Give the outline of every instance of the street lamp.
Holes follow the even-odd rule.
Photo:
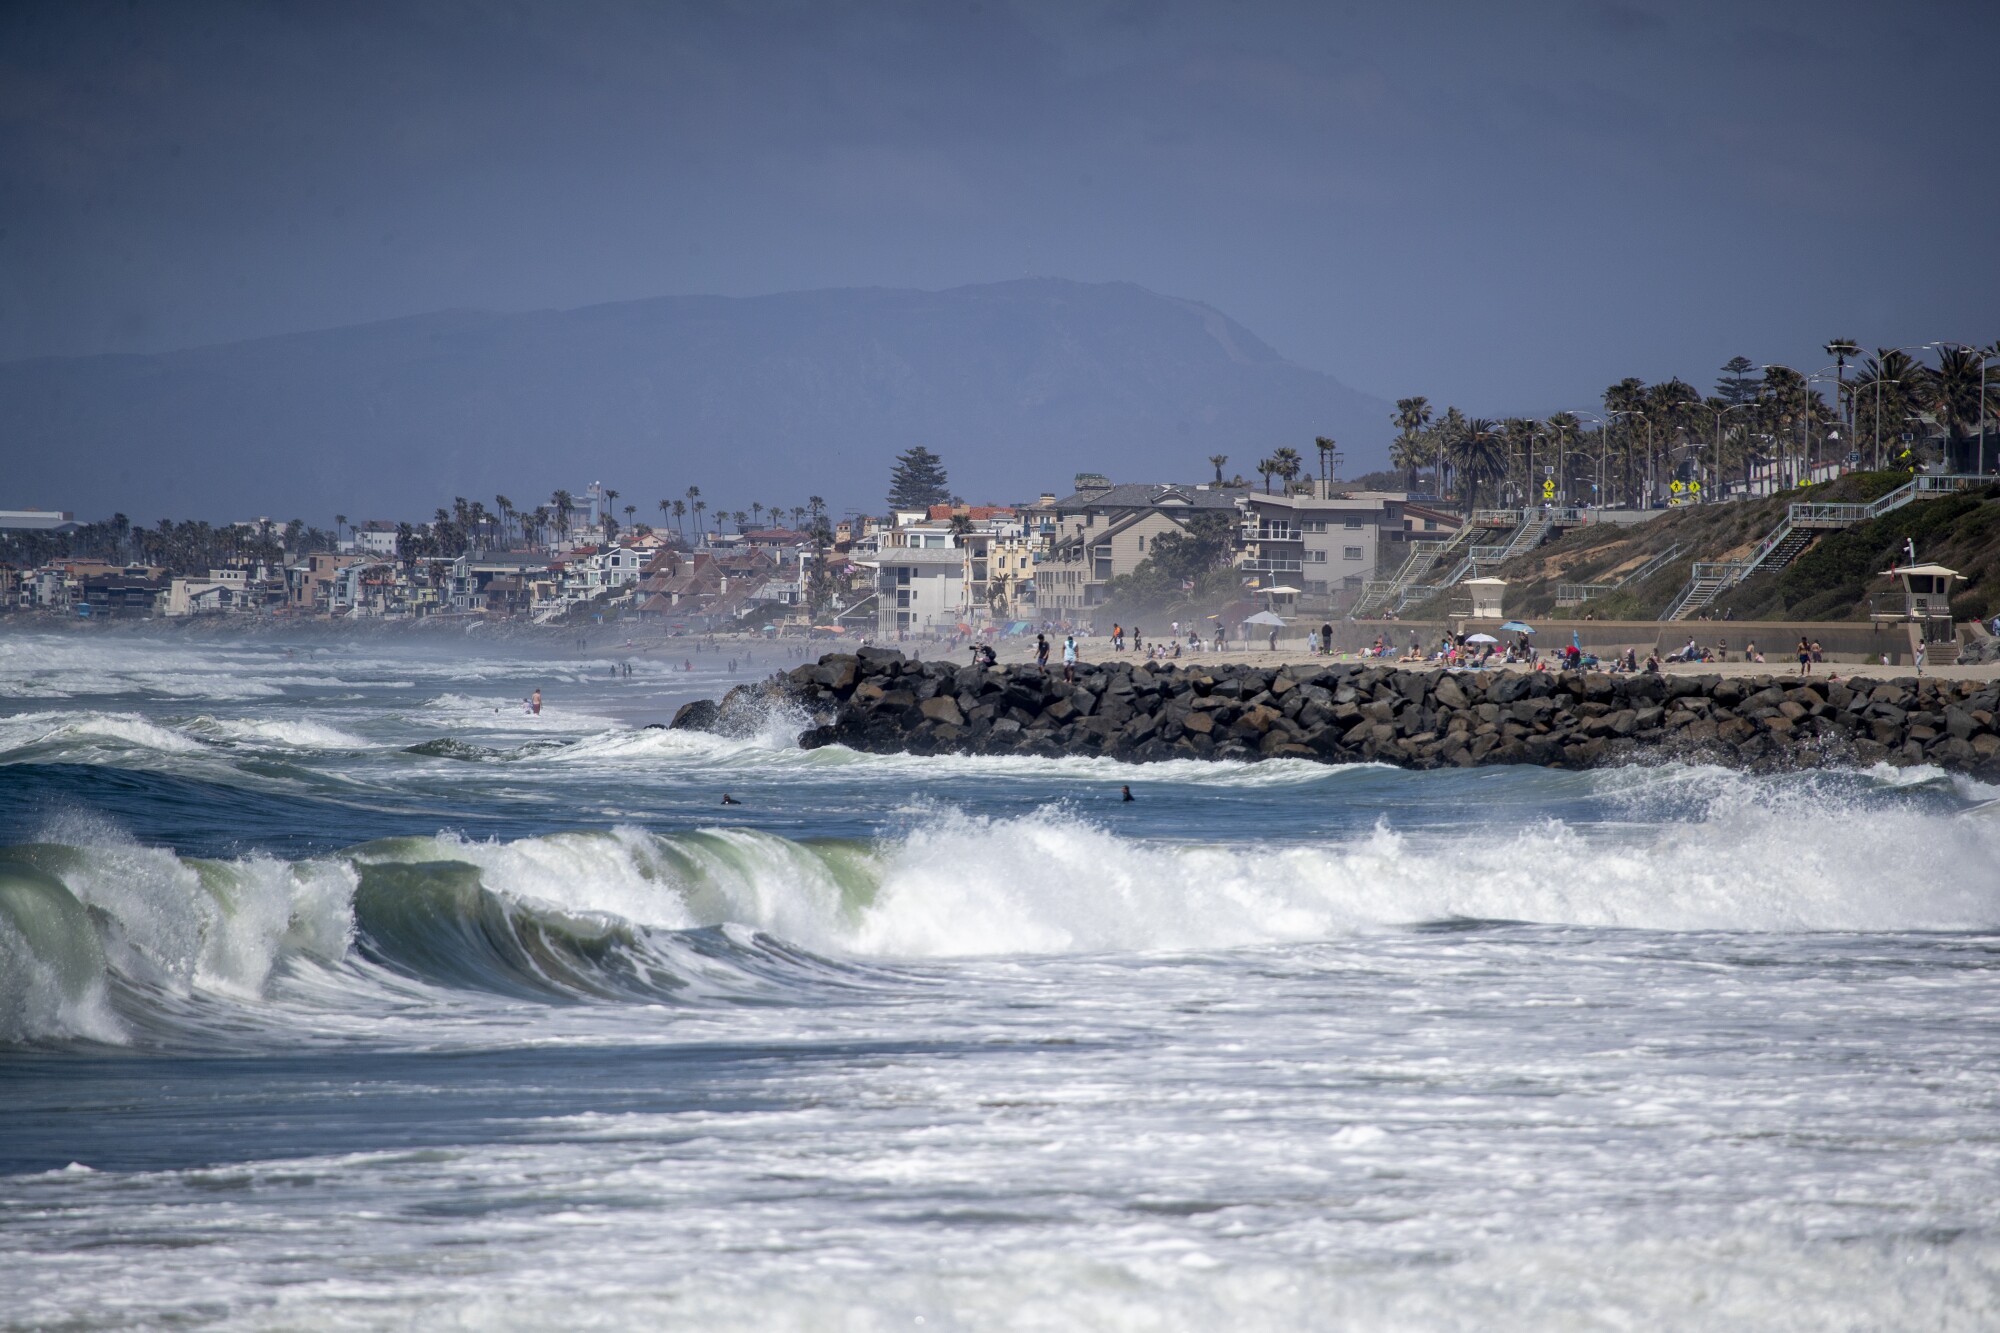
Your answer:
[[[1722,430],[1721,418],[1730,411],[1750,409],[1759,405],[1756,401],[1735,404],[1712,410],[1714,417],[1714,467],[1715,477],[1719,480],[1721,460]],[[1746,488],[1748,480],[1746,472]]]
[[[1588,410],[1571,410],[1567,414],[1580,420],[1587,419],[1597,424],[1603,437],[1598,457],[1595,461],[1593,488],[1593,496],[1597,501],[1597,507],[1602,508],[1604,491],[1608,476],[1608,424],[1600,417]]]
[[[1645,507],[1650,510],[1655,496],[1656,478],[1653,472],[1654,434],[1651,420],[1642,413],[1635,410],[1611,410],[1609,417],[1637,417],[1646,426],[1648,434],[1647,483],[1646,503]]]

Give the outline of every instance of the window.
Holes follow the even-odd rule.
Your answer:
[[[1306,533],[1324,533],[1328,527],[1324,520],[1311,520],[1302,523],[1302,531]]]
[[[1350,516],[1345,521],[1345,528],[1351,530],[1358,530],[1363,526],[1361,519],[1357,516]]]
[[[1358,561],[1362,559],[1362,548],[1358,546],[1345,546],[1343,550],[1343,559],[1347,561]]]
[[[1141,554],[1145,551],[1146,538],[1143,534],[1137,535],[1137,549]]]
[[[1310,558],[1312,562],[1319,563],[1324,563],[1327,559],[1327,551],[1317,549],[1310,552]]]
[[[907,586],[911,581],[912,571],[909,567],[906,566],[897,568],[897,584]]]

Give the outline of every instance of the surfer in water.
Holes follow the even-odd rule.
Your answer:
[[[734,798],[731,794],[724,792],[720,803],[727,806],[740,805],[743,803]]]
[[[1129,785],[1122,785],[1121,788],[1122,795],[1121,800],[1127,803],[1134,802],[1135,799]]]

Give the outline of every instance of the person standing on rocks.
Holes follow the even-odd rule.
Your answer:
[[[1037,632],[1036,661],[1043,675],[1047,674],[1050,647],[1045,634]]]
[[[1066,639],[1063,651],[1063,669],[1065,683],[1074,684],[1078,653],[1074,637],[1069,635]]]

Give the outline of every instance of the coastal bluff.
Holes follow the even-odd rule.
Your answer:
[[[1387,665],[1303,663],[1277,667],[1111,661],[1077,666],[1075,683],[1032,665],[985,667],[909,659],[894,649],[864,648],[856,653],[832,654],[724,696],[684,705],[670,726],[723,732],[760,728],[775,706],[802,711],[813,723],[798,736],[802,749],[836,744],[874,753],[1102,756],[1128,761],[1297,758],[1331,763],[1378,762],[1416,769],[1526,763],[1570,769],[1675,758],[1750,768],[1923,763],[2000,779],[2000,685],[1985,681],[1800,677],[1417,670]]]

